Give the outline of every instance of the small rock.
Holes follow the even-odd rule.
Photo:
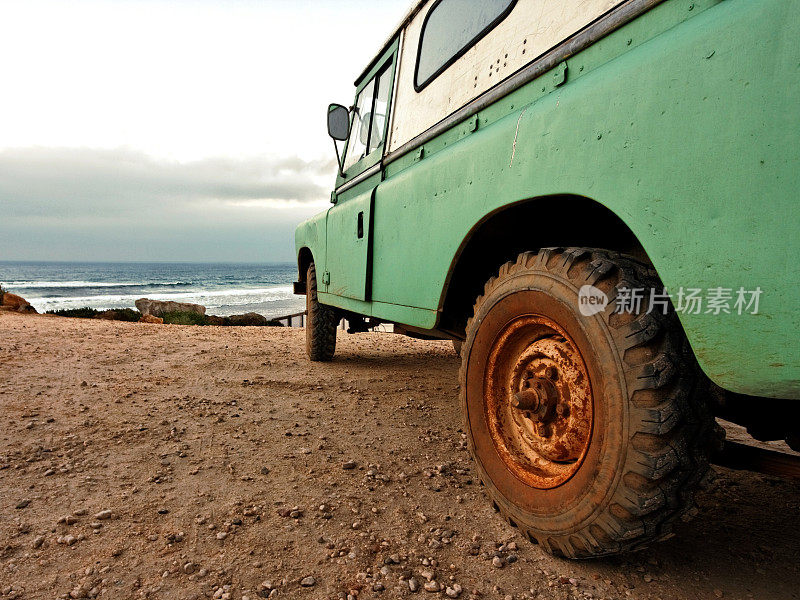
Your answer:
[[[316,581],[314,577],[312,576],[307,576],[300,581],[300,585],[304,587],[312,587],[316,585]]]
[[[344,463],[343,462],[342,469],[345,470],[351,470],[356,468],[357,464],[354,460],[349,460]]]
[[[183,565],[182,569],[185,574],[190,574],[194,573],[197,569],[197,565],[196,564],[191,562],[188,562]]]
[[[495,556],[492,560],[492,565],[496,568],[501,568],[504,566],[504,562],[502,558],[498,556]]]
[[[27,507],[30,504],[31,500],[29,499],[25,499],[20,501],[15,505],[15,509],[23,509]]]
[[[98,520],[106,520],[111,518],[112,516],[112,511],[107,509],[99,512],[94,515],[94,518]]]
[[[441,591],[441,586],[436,580],[432,580],[425,583],[423,587],[428,592],[437,592]]]
[[[216,539],[221,540],[223,540],[227,538],[228,534],[229,533],[225,532],[221,531],[216,534]]]
[[[409,591],[413,592],[417,592],[419,589],[419,583],[416,578],[412,577],[408,580]]]
[[[462,588],[459,584],[455,584],[446,588],[445,593],[448,597],[453,598],[458,598],[462,592]]]
[[[45,540],[45,536],[38,536],[34,539],[33,544],[33,548],[38,548],[42,546]]]

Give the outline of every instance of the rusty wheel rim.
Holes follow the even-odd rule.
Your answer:
[[[562,328],[550,319],[540,315],[522,315],[507,324],[493,342],[488,357],[484,381],[484,393],[486,417],[492,441],[498,454],[510,471],[525,484],[540,489],[549,489],[565,483],[578,471],[590,445],[593,420],[593,401],[590,381],[584,360],[576,345]]]

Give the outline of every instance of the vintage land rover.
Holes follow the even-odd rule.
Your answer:
[[[340,318],[356,333],[383,321],[412,336],[453,340],[461,353],[460,390],[466,429],[479,474],[497,510],[547,551],[569,557],[588,557],[633,550],[671,535],[672,524],[693,514],[693,493],[707,471],[710,452],[721,444],[714,415],[745,425],[755,437],[800,446],[800,267],[800,0],[424,0],[417,2],[356,81],[355,105],[328,107],[328,134],[344,143],[331,208],[297,227],[298,293],[307,295],[307,352],[312,361],[332,360]]]

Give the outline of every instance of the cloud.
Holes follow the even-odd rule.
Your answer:
[[[0,151],[0,238],[5,246],[0,260],[140,260],[261,261],[293,259],[293,232],[297,223],[326,208],[335,173],[335,160],[304,160],[298,157],[207,158],[190,162],[178,162],[155,158],[139,151],[124,148],[105,149],[27,147]]]
[[[264,205],[274,208],[283,204],[294,205],[320,202],[326,200],[335,172],[335,159],[307,161],[295,156],[287,157],[209,158],[188,162],[180,162],[157,159],[142,152],[126,148],[108,149],[32,147],[0,150],[0,201],[5,217],[123,218],[132,214],[155,211],[171,213]]]

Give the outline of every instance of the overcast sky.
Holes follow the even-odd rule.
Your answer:
[[[299,221],[326,208],[335,173],[334,150],[325,130],[325,110],[329,102],[352,103],[354,80],[410,6],[411,0],[0,0],[0,227],[0,260],[107,260],[274,261],[293,260],[293,228]]]

